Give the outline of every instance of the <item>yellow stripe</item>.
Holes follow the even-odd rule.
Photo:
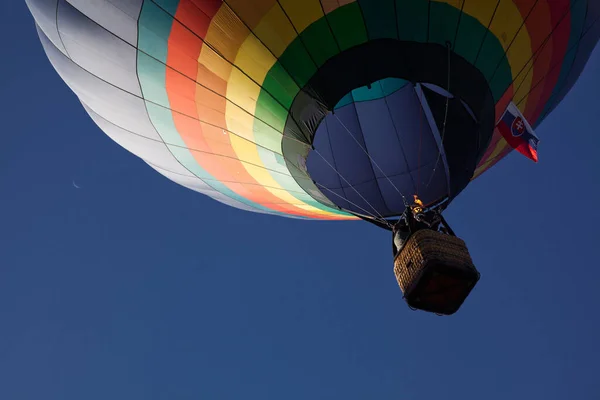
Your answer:
[[[508,144],[504,138],[500,138],[494,150],[490,155],[485,163],[475,170],[473,180],[486,170],[491,163],[495,161],[495,159],[501,152],[505,150],[505,149]]]
[[[235,136],[231,136],[231,144],[237,154],[243,154],[245,159],[253,164],[242,163],[247,172],[261,185],[265,186],[265,189],[280,199],[288,203],[293,204],[297,207],[315,214],[322,215],[333,215],[332,213],[318,209],[299,200],[292,195],[286,190],[282,188],[278,183],[271,175],[269,171],[255,165],[262,165],[262,161],[260,158],[256,145]],[[303,192],[302,188],[298,187],[298,191]],[[303,206],[298,206],[299,203],[304,204]]]
[[[226,117],[228,129],[239,134],[242,138],[231,135],[231,144],[237,156],[252,164],[243,163],[244,167],[253,178],[268,191],[283,201],[295,205],[299,203],[306,204],[301,208],[320,215],[332,215],[332,213],[318,209],[302,202],[289,193],[272,177],[270,171],[255,165],[265,165],[259,155],[253,130],[254,124],[254,113],[261,88],[235,68],[231,74],[227,88],[227,97],[233,103],[239,104],[251,114],[246,113],[229,103],[226,109]],[[276,60],[273,56],[252,34],[246,38],[237,55],[235,62],[236,66],[257,82],[263,82],[270,69]],[[273,145],[279,146],[270,150],[282,155],[280,133],[273,131],[274,138]],[[294,190],[303,191],[299,186]]]
[[[320,18],[324,16],[322,7],[319,0],[280,0],[280,3],[284,10],[296,29],[299,33],[303,32],[308,26]]]
[[[279,6],[274,6],[259,23],[254,31],[257,37],[267,45],[269,50],[253,35],[248,36],[238,51],[235,61],[235,65],[255,81],[261,83],[277,60],[272,54],[279,56],[296,37],[295,31]],[[248,141],[232,136],[231,141],[232,147],[237,155],[250,163],[258,165],[264,165],[258,152],[253,131],[254,123],[253,116],[261,88],[236,69],[231,72],[227,88],[227,98],[249,112],[249,115],[230,104],[227,105],[226,118],[229,129],[239,134]],[[279,198],[301,209],[320,215],[333,215],[333,213],[321,210],[298,200],[279,185],[268,170],[249,164],[244,164],[245,168],[252,177],[267,190]],[[281,144],[279,134],[273,132],[278,140],[272,144],[279,147],[269,149],[282,155]],[[295,190],[305,192],[299,185]],[[302,206],[298,205],[300,201]]]
[[[278,5],[274,7],[267,13],[254,30],[255,35],[274,53],[276,57],[281,56],[286,49],[292,42],[297,37],[296,32],[281,8]]]

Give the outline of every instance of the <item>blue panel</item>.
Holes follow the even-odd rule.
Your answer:
[[[374,179],[373,173],[369,157],[363,150],[364,144],[363,133],[354,106],[350,105],[339,110],[333,115],[328,115],[329,138],[332,148],[334,162],[338,170],[345,179],[344,184],[356,185]],[[319,133],[317,130],[317,137]]]
[[[324,186],[330,188],[341,188],[343,185],[341,179],[334,169],[326,163],[329,163],[335,167],[329,139],[329,135],[328,124],[329,118],[326,118],[321,124],[318,131],[320,133],[315,136],[314,148],[318,150],[320,156],[315,152],[311,152],[307,162],[307,166],[312,173],[311,174],[312,179]],[[338,194],[343,195],[341,191]]]
[[[362,209],[351,206],[350,210],[355,210],[359,213],[365,214],[365,211],[374,216],[387,216],[392,214],[392,210],[389,210],[384,202],[379,186],[376,180],[371,180],[344,190],[346,198],[351,202],[362,208]]]
[[[397,130],[392,114],[403,113],[411,99],[415,101],[414,89],[410,86],[392,96],[401,100],[391,105],[390,98],[385,98],[367,102],[363,102],[354,104],[359,116],[361,127],[365,133],[365,141],[375,169],[375,174],[378,178],[387,176],[391,177],[408,172],[410,166],[406,161],[402,143],[415,138],[407,136],[401,137],[401,131]]]
[[[387,101],[392,111],[391,116],[401,138],[402,148],[408,164],[412,170],[428,164],[437,157],[438,151],[438,147],[424,112],[413,89],[410,93],[398,92],[390,96]]]

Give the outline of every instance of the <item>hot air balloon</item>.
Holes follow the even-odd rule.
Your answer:
[[[457,310],[479,278],[464,245],[440,214],[470,183],[514,149],[537,161],[537,138],[532,132],[568,93],[582,71],[600,35],[600,0],[26,0],[49,60],[95,122],[107,135],[168,179],[231,206],[254,212],[306,219],[339,220],[362,219],[394,231],[394,244],[401,231],[400,245],[395,247],[395,274],[410,306],[449,315]],[[443,289],[448,282],[456,283],[453,289]]]

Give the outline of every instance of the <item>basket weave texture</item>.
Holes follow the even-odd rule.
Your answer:
[[[412,235],[394,260],[394,272],[398,283],[408,303],[412,307],[442,314],[450,314],[456,311],[464,301],[479,278],[479,274],[476,269],[464,241],[457,237],[430,230],[419,230]],[[432,287],[437,288],[432,293]]]

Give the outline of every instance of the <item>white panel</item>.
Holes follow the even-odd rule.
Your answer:
[[[84,103],[84,107],[96,124],[114,141],[127,150],[141,158],[145,161],[178,174],[185,175],[193,177],[194,175],[190,172],[177,161],[164,143],[143,137],[121,128],[103,118],[90,109]]]
[[[66,57],[55,48],[43,34],[40,39],[52,64],[61,77],[78,96],[80,100],[102,117],[116,125],[140,135],[159,141],[161,139],[149,119],[143,100],[103,81],[86,71]]]
[[[143,0],[67,0],[70,4],[82,13],[117,36],[123,39],[135,47],[137,44],[137,20],[139,16]]]
[[[216,191],[215,189],[200,179],[194,176],[190,176],[189,174],[183,175],[174,172],[160,167],[154,164],[149,163],[150,166],[157,171],[170,180],[197,192],[209,195],[213,195]]]
[[[141,91],[137,75],[137,50],[132,46],[97,24],[67,3],[63,0],[60,0],[58,11],[58,27],[62,41],[65,46],[69,56],[73,61],[91,73],[116,86],[141,97]]]
[[[64,54],[66,54],[66,51],[62,43],[57,30],[56,21],[57,8],[58,0],[26,0],[26,3],[39,28],[54,46]]]

